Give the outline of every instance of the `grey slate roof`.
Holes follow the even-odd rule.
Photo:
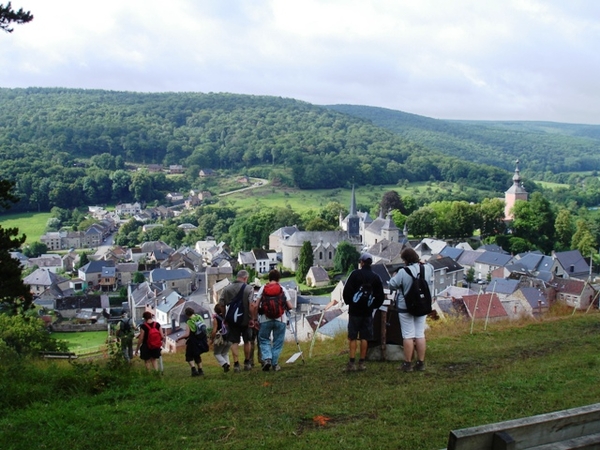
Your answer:
[[[312,274],[314,278],[315,282],[328,281],[329,281],[329,276],[326,270],[323,268],[319,266],[313,266],[309,269],[309,273],[313,273]]]
[[[449,257],[457,261],[460,256],[464,251],[465,250],[453,247],[447,246],[439,253],[442,257],[443,256]]]
[[[516,291],[518,287],[519,281],[514,279],[492,278],[489,284],[485,290],[485,292],[489,293],[493,292],[498,294],[502,294],[509,295]]]
[[[347,241],[352,242],[353,240],[348,236],[347,232],[341,231],[298,231],[292,235],[285,241],[285,245],[301,247],[305,241],[310,241],[311,245],[315,246],[321,242],[326,243],[337,243],[343,241]]]
[[[589,266],[588,264],[581,254],[579,250],[570,250],[572,251],[558,252],[555,253],[555,257],[558,261],[564,270],[570,275],[580,274],[584,274],[589,272]]]
[[[464,266],[470,266],[470,267],[474,266],[475,262],[475,261],[481,254],[481,252],[477,252],[473,250],[464,250],[462,254],[459,257],[457,261],[460,264]]]
[[[548,307],[548,301],[546,297],[543,292],[536,288],[532,287],[522,287],[521,291],[528,302],[533,309],[539,308],[540,304],[539,305],[538,300],[542,302],[541,305],[543,307]]]
[[[462,271],[463,267],[457,262],[453,259],[449,257],[444,257],[440,258],[433,258],[427,261],[432,265],[435,271],[437,271],[446,268],[447,272],[451,272]]]
[[[189,270],[183,268],[170,270],[158,268],[150,271],[150,280],[153,282],[160,281],[164,281],[186,279],[191,279],[191,274]]]
[[[81,271],[86,274],[95,273],[102,273],[104,267],[115,267],[115,262],[111,260],[100,260],[96,261],[91,261],[87,264],[80,268]]]
[[[499,253],[491,251],[486,251],[478,253],[480,256],[474,261],[477,263],[485,264],[493,266],[503,267],[511,261],[512,257],[511,255]]]
[[[245,265],[253,265],[256,263],[256,259],[253,253],[251,252],[246,252],[240,251],[238,256],[239,258],[240,264]]]

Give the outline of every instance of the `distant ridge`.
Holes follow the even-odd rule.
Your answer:
[[[458,157],[474,162],[488,164],[512,171],[514,160],[519,159],[523,162],[522,167],[525,173],[530,175],[546,172],[558,173],[579,171],[600,170],[600,125],[571,124],[548,122],[510,121],[465,121],[435,119],[399,111],[383,108],[353,105],[328,105],[327,108],[346,114],[368,120],[375,125],[384,128],[400,135],[411,141],[447,155]]]

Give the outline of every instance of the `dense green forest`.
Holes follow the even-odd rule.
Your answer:
[[[570,172],[600,170],[600,126],[544,122],[504,121],[461,121],[439,120],[408,113],[381,108],[349,105],[332,105],[330,109],[360,118],[366,119],[376,125],[394,132],[411,141],[449,156],[453,156],[477,163],[488,164],[510,170],[514,170],[514,160],[522,159],[524,173],[539,180],[566,182]]]
[[[170,93],[155,94],[50,88],[0,89],[0,178],[16,181],[16,193],[22,200],[13,210],[48,210],[52,207],[70,208],[84,204],[139,200],[149,201],[164,198],[165,191],[199,187],[198,170],[206,168],[277,179],[286,184],[304,189],[347,187],[353,182],[358,185],[377,184],[393,184],[403,181],[445,180],[498,193],[508,188],[507,172],[499,168],[472,163],[427,149],[365,120],[292,99],[230,94]],[[132,170],[135,165],[154,164],[183,164],[185,177],[178,179]]]

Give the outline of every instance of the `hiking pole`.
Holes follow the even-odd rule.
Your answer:
[[[299,351],[295,353],[285,362],[287,363],[291,363],[295,362],[298,358],[298,357],[302,357],[302,361],[304,365],[305,364],[305,360],[303,356],[303,353],[300,347],[297,335],[297,327],[295,322],[296,318],[296,315],[294,318],[294,324],[291,323],[289,310],[286,314],[294,335],[295,340],[298,350]]]
[[[324,316],[325,312],[331,307],[338,303],[337,300],[331,300],[326,306],[323,310],[316,328],[314,332],[309,351],[309,358],[312,358],[312,353],[318,331],[322,323]]]

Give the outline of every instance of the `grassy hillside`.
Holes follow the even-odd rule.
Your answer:
[[[596,382],[600,363],[598,351],[599,313],[569,315],[565,318],[518,324],[489,324],[485,332],[482,324],[476,324],[474,334],[469,334],[469,324],[458,323],[435,327],[429,332],[428,369],[422,373],[400,373],[393,362],[369,362],[367,372],[348,374],[341,372],[347,358],[345,338],[316,343],[313,358],[308,359],[308,344],[301,344],[307,361],[284,366],[281,372],[222,373],[211,355],[204,355],[206,378],[191,378],[181,355],[165,355],[165,377],[145,375],[138,360],[131,374],[102,370],[81,361],[72,366],[67,363],[37,363],[20,370],[18,377],[8,375],[12,367],[0,366],[0,448],[15,450],[35,448],[58,449],[141,449],[145,448],[212,449],[282,448],[291,449],[336,449],[395,448],[411,450],[444,448],[450,430],[586,405],[600,401],[600,385]],[[284,359],[296,351],[295,345],[286,344]]]
[[[51,215],[50,213],[17,213],[13,214],[0,215],[0,226],[5,229],[12,228],[19,228],[19,235],[26,234],[26,244],[39,241],[40,236],[44,234],[47,222]]]
[[[333,105],[328,107],[333,110],[371,121],[375,125],[392,131],[415,143],[442,153],[462,158],[468,161],[494,165],[512,171],[516,159],[523,160],[522,169],[531,174],[573,172],[583,170],[600,170],[600,157],[597,150],[600,146],[600,126],[544,122],[486,121],[458,121],[440,120],[387,109],[353,105]]]

